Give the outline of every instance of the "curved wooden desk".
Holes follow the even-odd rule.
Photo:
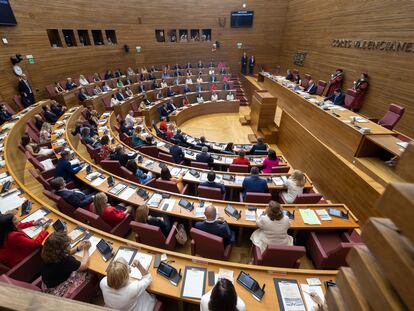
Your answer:
[[[5,143],[4,155],[6,160],[6,167],[1,169],[0,173],[8,170],[15,181],[15,185],[22,188],[24,192],[23,196],[33,201],[32,213],[42,206],[48,207],[51,212],[47,217],[53,220],[60,219],[66,222],[69,232],[79,225],[82,226],[98,237],[109,241],[112,245],[115,251],[121,246],[129,246],[137,248],[141,251],[152,255],[162,253],[167,253],[169,261],[173,261],[172,265],[178,269],[184,269],[185,266],[205,267],[210,271],[218,271],[219,268],[223,268],[233,270],[236,277],[241,270],[251,274],[260,284],[267,283],[267,290],[265,296],[261,302],[256,301],[249,293],[236,282],[234,283],[238,294],[245,302],[249,310],[267,310],[279,307],[278,301],[273,283],[273,278],[278,277],[289,279],[296,280],[300,283],[306,283],[306,278],[317,277],[322,281],[333,280],[336,278],[337,271],[330,271],[308,270],[276,268],[233,263],[207,259],[201,259],[196,257],[159,249],[140,244],[108,234],[87,225],[82,224],[58,211],[55,207],[50,205],[42,199],[32,195],[30,190],[26,186],[27,181],[24,178],[24,172],[27,162],[22,153],[18,149],[18,143],[25,130],[26,124],[30,117],[40,110],[40,106],[37,106],[18,121],[8,133]],[[176,288],[170,282],[157,274],[151,263],[150,272],[153,277],[153,281],[148,290],[153,293],[160,295],[169,297],[181,301],[185,301],[193,303],[200,303],[196,300],[182,298],[180,294],[182,281]],[[100,275],[104,275],[108,264],[103,261],[97,250],[92,254],[89,266],[90,270]],[[206,284],[206,292],[212,288]],[[50,228],[49,231],[54,230]]]

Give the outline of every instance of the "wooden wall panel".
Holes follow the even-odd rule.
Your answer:
[[[316,79],[327,80],[335,68],[343,68],[345,72],[345,87],[350,87],[363,70],[370,74],[370,87],[361,113],[375,117],[382,117],[387,110],[390,103],[395,103],[406,107],[406,112],[396,129],[414,138],[414,88],[412,74],[414,70],[414,53],[374,51],[370,51],[351,48],[331,48],[332,39],[375,40],[414,42],[414,1],[399,1],[387,0],[383,1],[333,0],[290,0],[289,4],[281,56],[281,64],[283,69],[296,67],[293,63],[293,56],[296,50],[306,51],[307,55],[304,67],[298,67],[301,73],[310,73]]]
[[[37,1],[21,0],[11,2],[18,23],[17,27],[0,26],[0,33],[8,38],[9,45],[0,44],[0,96],[8,101],[16,92],[16,78],[11,69],[10,56],[19,53],[23,55],[32,54],[35,59],[35,65],[29,65],[26,59],[22,64],[34,87],[39,90],[38,99],[45,96],[44,86],[58,79],[83,73],[88,74],[110,67],[115,68],[119,66],[124,68],[130,65],[151,64],[160,64],[201,60],[206,61],[212,58],[216,61],[222,60],[228,63],[234,70],[238,70],[240,57],[243,51],[256,55],[257,64],[262,63],[274,65],[280,62],[277,58],[281,45],[281,40],[287,9],[287,1],[272,1],[260,0],[248,3],[248,9],[255,12],[253,28],[243,29],[230,29],[230,11],[241,9],[241,0],[211,0],[207,1],[185,0],[176,1],[170,0],[149,1],[145,0],[132,1],[128,0],[111,1],[107,0],[93,1],[78,0],[68,1],[58,0],[53,2],[46,0]],[[46,29],[88,29],[92,40],[90,29],[115,29],[119,45],[109,46],[96,46],[65,48],[51,48],[48,40]],[[215,52],[211,51],[212,43],[157,43],[155,39],[155,29],[171,29],[212,28],[212,40],[221,42],[221,48]],[[226,17],[225,28],[219,27],[218,17]],[[125,43],[130,46],[130,53],[125,53],[122,47]],[[135,46],[141,46],[143,52],[139,55],[135,53]],[[243,42],[242,50],[236,49],[236,42]]]

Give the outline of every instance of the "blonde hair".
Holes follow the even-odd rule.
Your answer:
[[[305,185],[306,179],[305,175],[302,171],[298,170],[294,170],[290,178],[291,178],[291,180],[295,182],[296,186],[301,187],[303,187]]]
[[[102,192],[100,192],[96,194],[93,201],[94,205],[95,212],[99,215],[102,215],[103,209],[107,206],[107,202],[108,202],[106,194]]]
[[[113,261],[112,261],[108,268],[107,275],[107,282],[108,286],[114,289],[119,289],[125,286],[127,283],[129,279],[129,274],[130,270],[128,265],[124,258],[119,258]]]
[[[45,122],[42,124],[41,131],[46,131],[51,132],[52,128],[51,124],[47,122]]]
[[[136,221],[142,223],[147,223],[148,216],[149,212],[149,210],[148,206],[144,204],[145,205],[141,205],[137,208],[135,218]]]

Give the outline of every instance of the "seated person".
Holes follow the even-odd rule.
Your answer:
[[[26,134],[24,134],[21,139],[21,144],[25,150],[30,152],[34,157],[41,156],[50,156],[54,153],[52,149],[41,147],[32,141],[32,139]]]
[[[161,77],[163,80],[169,78],[170,76],[166,69],[165,69],[162,74]]]
[[[118,80],[117,78],[116,83],[117,88],[121,88],[125,85],[123,83],[119,78]]]
[[[125,120],[121,120],[120,123],[120,129],[121,133],[125,133],[126,135],[131,136],[133,133],[133,128],[131,127],[127,127],[125,123],[127,122]]]
[[[128,67],[127,71],[127,75],[130,76],[136,75],[135,74],[134,70],[130,67]]]
[[[167,118],[163,117],[162,116],[161,121],[159,125],[159,129],[164,132],[165,132],[169,129],[168,128]]]
[[[153,177],[151,172],[145,173],[140,169],[139,168],[137,164],[135,159],[129,159],[126,164],[126,168],[131,172],[132,172],[139,182],[141,184],[145,184],[149,182]]]
[[[133,81],[129,78],[128,78],[124,81],[124,85],[132,85],[133,83]]]
[[[226,100],[231,101],[235,100],[234,99],[234,95],[231,91],[227,94],[226,99]]]
[[[180,78],[178,77],[174,80],[173,84],[174,82],[174,85],[179,86],[181,83]]]
[[[325,101],[330,101],[335,105],[343,106],[345,103],[345,94],[343,94],[342,90],[338,88],[338,89],[335,90],[333,94],[325,98]]]
[[[200,72],[199,75],[197,77],[196,82],[199,84],[203,83],[203,80],[202,75]]]
[[[125,126],[129,128],[133,128],[135,124],[135,121],[134,114],[133,110],[129,110],[127,115],[125,117]]]
[[[54,124],[58,119],[59,118],[56,114],[52,112],[50,106],[48,105],[44,105],[43,107],[42,105],[43,114],[47,122]]]
[[[230,228],[227,222],[221,217],[217,217],[217,212],[216,207],[210,205],[205,208],[205,213],[206,220],[201,222],[196,222],[194,225],[195,228],[206,232],[223,238],[224,245],[226,246],[230,244],[235,242],[235,234]]]
[[[161,90],[159,90],[156,95],[156,99],[159,100],[163,98],[163,95]]]
[[[226,81],[224,81],[223,88],[223,90],[230,90],[230,86],[228,82]]]
[[[157,214],[152,212],[150,214],[148,206],[144,204],[144,205],[139,205],[136,211],[135,220],[136,221],[140,223],[146,223],[150,225],[160,227],[161,230],[165,237],[167,237],[172,227],[170,218],[168,215],[162,214],[160,215],[162,216],[157,216]]]
[[[68,90],[68,91],[76,88],[77,86],[72,80],[72,78],[68,77],[70,78],[67,78],[66,86],[66,90]]]
[[[101,78],[100,78],[98,73],[94,73],[93,77],[93,81],[95,82],[99,82],[102,81]]]
[[[184,153],[182,149],[177,145],[173,145],[169,148],[169,152],[173,158],[175,163],[179,164],[180,163],[184,160]],[[174,137],[175,139],[175,136]]]
[[[167,92],[167,97],[170,97],[175,95],[174,91],[173,91],[171,86],[169,86]]]
[[[197,98],[197,103],[201,104],[204,103],[204,99],[201,93],[198,93]]]
[[[244,193],[249,192],[263,193],[267,193],[269,190],[268,188],[266,179],[259,177],[259,172],[260,174],[259,168],[255,167],[252,167],[250,172],[251,176],[246,177],[243,181],[242,185]]]
[[[218,99],[218,95],[214,90],[211,95],[211,101],[217,101]]]
[[[104,76],[104,79],[107,80],[113,79],[114,77],[111,70],[107,70]]]
[[[110,107],[118,106],[120,103],[120,102],[114,93],[113,95],[112,93],[110,103]]]
[[[145,85],[141,82],[143,81],[140,81],[138,87],[138,93],[142,93],[145,92]]]
[[[171,98],[168,103],[166,105],[167,112],[170,113],[174,112],[177,108],[176,107],[174,104],[174,102]]]
[[[219,188],[221,190],[221,194],[224,194],[225,192],[225,187],[223,183],[219,183],[215,182],[216,176],[215,172],[213,171],[209,171],[207,174],[207,181],[200,183],[200,186],[215,188]]]
[[[182,107],[186,107],[190,105],[189,101],[186,95],[182,98]]]
[[[133,146],[133,147],[137,147],[141,146],[146,145],[145,140],[145,139],[142,135],[142,128],[138,126],[137,128],[136,126],[134,133],[133,133],[131,142]]]
[[[40,131],[44,121],[43,122],[43,118],[38,114],[35,114],[33,118],[35,123],[35,127]]]
[[[91,135],[91,129],[88,127],[83,127],[81,130],[81,135],[84,142],[89,145],[95,148],[99,148],[100,147],[100,143],[98,139],[94,136]]]
[[[201,152],[196,155],[196,161],[199,162],[203,163],[207,163],[209,167],[212,167],[214,162],[214,160],[208,152],[208,150],[209,150],[207,146],[203,146]]]
[[[8,112],[8,111],[5,105],[4,104],[0,104],[0,125],[5,123],[6,122],[11,120],[12,118],[12,114]]]
[[[133,93],[130,87],[128,85],[125,89],[125,93],[127,97],[133,97],[134,94]]]
[[[120,257],[110,263],[108,267],[107,274],[100,282],[100,287],[106,307],[116,310],[127,310],[136,311],[153,310],[157,301],[155,297],[147,292],[146,289],[152,282],[152,277],[148,270],[143,267],[139,260],[135,259],[130,266],[136,267],[142,276],[143,277],[139,280],[130,277],[130,272],[131,268],[124,258]]]
[[[213,92],[216,92],[218,89],[217,84],[213,83],[212,85],[211,83],[211,88],[209,89]]]
[[[169,87],[168,86],[167,82],[163,79],[162,79],[160,87],[163,88]]]
[[[56,177],[50,181],[50,185],[53,190],[55,194],[61,197],[68,203],[75,207],[88,208],[93,201],[94,196],[90,194],[86,194],[78,189],[67,189],[65,181],[62,177]]]
[[[171,140],[173,138],[174,134],[175,127],[173,123],[170,123],[168,126],[167,131],[165,133],[168,140]]]
[[[102,90],[103,92],[107,92],[111,90],[112,88],[108,85],[106,81],[105,81],[102,86]]]
[[[273,167],[277,167],[279,164],[279,160],[274,150],[270,149],[268,152],[268,156],[267,158],[263,160],[262,167],[262,172],[265,173],[271,173]]]
[[[267,150],[267,146],[264,142],[264,139],[262,137],[258,137],[257,139],[257,143],[253,145],[252,149],[250,150],[250,154],[252,154],[252,155],[258,150],[263,150],[263,151]]]
[[[54,85],[55,85],[54,88],[55,93],[58,94],[64,92],[65,92],[65,90],[60,83],[61,82],[55,82]]]
[[[90,241],[80,241],[77,246],[73,248],[70,248],[71,240],[66,232],[53,232],[46,240],[43,247],[41,255],[44,264],[41,271],[42,283],[42,291],[49,294],[60,297],[68,296],[72,293],[86,280],[90,278],[87,272],[89,261],[89,250],[91,246]],[[79,251],[83,252],[82,253],[81,261],[78,261],[73,255]]]
[[[118,90],[115,92],[115,96],[117,100],[121,102],[125,100],[125,95],[124,97],[123,93]]]
[[[108,202],[108,199],[105,193],[100,192],[95,195],[93,202],[93,209],[96,214],[101,216],[102,220],[106,222],[109,226],[114,227],[120,223],[132,210],[132,206],[126,206],[124,211],[111,206]]]
[[[185,81],[185,84],[192,84],[193,82],[191,77],[187,77]]]
[[[45,219],[39,219],[35,221],[23,222],[19,223],[18,219],[15,215],[17,212],[17,208],[4,214],[0,214],[0,262],[11,269],[18,264],[35,250],[41,246],[44,239],[47,237],[48,233],[46,230],[50,223],[45,223]],[[22,229],[34,226],[38,226],[42,224],[44,222],[43,228],[35,239],[30,238],[27,234],[22,231]]]
[[[52,128],[51,124],[47,122],[44,122],[40,132],[39,135],[39,143],[42,144],[49,143],[51,138]]]
[[[85,86],[89,85],[89,81],[83,76],[85,75],[80,75],[79,80],[79,82],[81,86]]]
[[[60,117],[66,111],[66,107],[62,106],[61,104],[54,100],[52,100],[52,102],[50,106],[51,111],[58,117]]]
[[[78,97],[79,101],[83,102],[87,100],[88,98],[89,100],[89,97],[86,91],[86,89],[82,87],[78,95]]]
[[[188,62],[185,67],[185,69],[191,69],[192,67],[191,63],[189,62]]]
[[[209,69],[210,67],[210,69],[215,67],[213,59],[209,62],[208,67]]]
[[[119,162],[122,166],[126,166],[128,161],[128,160],[133,159],[136,157],[136,153],[128,154],[130,153],[125,153],[123,145],[117,145],[114,151],[110,154],[109,158],[112,160],[118,160]]]
[[[179,177],[172,176],[168,167],[169,166],[165,166],[161,168],[160,178],[161,180],[165,180],[174,182],[176,184],[179,191],[181,194],[181,192],[184,188],[183,179],[183,175],[177,176]]]
[[[181,129],[177,129],[175,134],[173,138],[181,145],[186,146],[188,145],[186,140],[183,134],[182,133]]]
[[[116,78],[122,77],[123,75],[123,74],[119,68],[114,72]]]
[[[229,154],[234,154],[234,146],[233,142],[229,142],[224,149],[225,152]]]
[[[165,104],[163,105],[158,108],[158,113],[159,111],[160,118],[165,118],[167,121],[169,118],[169,113],[167,108],[167,104]]]
[[[243,165],[250,165],[250,161],[246,158],[245,159],[246,152],[244,150],[240,150],[237,157],[233,159],[232,164]]]
[[[144,94],[142,101],[143,104],[144,102],[145,107],[150,106],[152,104],[150,100],[148,98],[146,94]]]
[[[61,177],[67,182],[74,180],[75,174],[79,172],[82,168],[83,167],[79,164],[72,165],[70,162],[71,156],[70,152],[66,150],[65,150],[61,152],[61,158],[57,161],[55,170],[55,174],[54,177]]]
[[[257,218],[256,222],[258,229],[255,230],[251,236],[251,240],[254,245],[260,248],[261,252],[263,253],[268,245],[293,245],[293,240],[292,236],[288,235],[288,231],[290,227],[290,221],[288,216],[284,215],[283,210],[279,203],[272,200],[269,204],[265,210],[262,215]]]
[[[197,65],[197,68],[202,69],[204,68],[204,66],[201,60],[200,59]]]
[[[160,87],[156,80],[154,78],[152,85],[151,84],[151,89],[154,90]]]
[[[185,94],[189,92],[191,92],[191,91],[188,85],[186,83],[183,89],[183,93]]]
[[[201,297],[200,306],[200,311],[221,310],[229,310],[246,311],[246,306],[244,302],[237,294],[234,286],[232,282],[225,278],[220,278],[214,286],[212,290],[208,292]]]
[[[287,74],[285,78],[285,79],[293,82],[294,80],[294,76],[291,70],[289,69],[287,69]]]
[[[101,147],[99,152],[99,156],[102,160],[106,160],[113,151],[113,150],[110,145],[110,140],[108,135],[105,135],[101,137],[100,140]]]
[[[304,173],[298,170],[295,170],[289,178],[288,178],[286,186],[287,186],[287,190],[282,192],[281,195],[287,204],[293,203],[297,195],[302,194],[306,182],[306,178]]]
[[[315,84],[313,80],[310,80],[308,85],[306,89],[305,88],[305,92],[310,93],[308,94],[312,95],[316,94],[317,89],[317,85]]]

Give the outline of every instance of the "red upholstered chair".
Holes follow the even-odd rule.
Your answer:
[[[65,79],[66,80],[62,80],[59,82],[62,87],[62,88],[66,90],[67,89],[66,86],[67,80]]]
[[[118,160],[102,160],[101,162],[100,160],[100,165],[101,165],[103,169],[114,174],[116,174],[120,171],[121,165]]]
[[[354,108],[354,104],[356,97],[356,91],[352,90],[353,89],[349,89],[346,91],[345,98],[345,102],[344,107],[350,110]]]
[[[93,93],[94,87],[91,85],[87,85],[86,87],[86,91],[89,96],[93,96],[94,95]]]
[[[161,152],[159,152],[158,157],[160,159],[164,161],[171,162],[169,163],[173,163],[175,164],[174,160],[172,156],[172,155]]]
[[[99,72],[99,76],[101,80],[105,80],[105,72],[101,72],[100,74]]]
[[[4,105],[6,109],[6,111],[13,115],[16,114],[15,110],[6,102],[2,101],[4,102],[0,102],[0,105]]]
[[[65,201],[63,198],[57,195],[53,192],[48,190],[43,190],[43,194],[50,199],[56,203],[59,210],[60,211],[66,215],[78,219],[76,220],[80,220],[76,214],[75,216],[75,210],[78,208],[74,206]]]
[[[17,107],[18,107],[19,111],[22,110],[24,110],[25,109],[20,95],[15,95],[14,97],[13,95],[13,100]]]
[[[41,269],[43,265],[43,262],[41,258],[41,248],[39,247],[26,257],[20,262],[12,268],[7,267],[7,266],[0,263],[0,274],[6,274],[10,277],[17,280],[27,282],[31,282],[37,278],[40,274]]]
[[[111,107],[111,96],[107,95],[108,96],[103,96],[101,99],[101,100],[106,111],[112,111],[113,109],[113,107]]]
[[[158,157],[158,153],[159,151],[157,147],[155,146],[141,146],[136,149],[146,155],[153,157]]]
[[[319,79],[317,86],[316,96],[317,95],[322,96],[323,92],[324,93],[327,83],[326,81],[320,80]]]
[[[304,77],[301,82],[301,86],[305,89],[308,87],[309,83],[309,82],[311,79],[311,75],[307,74],[305,74]]]
[[[130,229],[130,222],[132,221],[132,217],[129,213],[123,220],[119,222],[116,226],[112,227],[108,224],[98,215],[83,208],[77,208],[74,213],[76,217],[83,222],[89,224],[95,228],[121,237],[125,237],[129,233]]]
[[[295,200],[291,203],[294,204],[316,204],[321,202],[323,196],[321,194],[317,193],[304,193],[296,196]],[[280,196],[280,200],[282,204],[287,204],[283,197],[284,196]]]
[[[44,178],[38,171],[37,169],[33,168],[29,168],[29,171],[32,176],[40,183],[43,185],[44,189],[51,191],[52,190],[50,186],[49,182],[53,177],[48,179]]]
[[[191,167],[205,169],[209,169],[208,163],[199,162],[195,161],[191,161],[190,164]]]
[[[50,98],[54,98],[52,97],[56,96],[56,92],[54,86],[55,85],[50,84],[46,86],[46,89],[48,93]]]
[[[0,276],[0,282],[16,286],[29,290],[38,291],[36,292],[41,292],[41,288],[40,288],[34,284],[28,282],[17,280],[13,278],[8,276],[7,274],[4,274]]]
[[[165,237],[160,228],[160,227],[134,221],[130,223],[131,230],[135,233],[135,238],[138,243],[142,243],[148,245],[169,250],[174,250],[176,243],[175,234],[176,232],[176,228],[178,224],[177,222],[174,223],[167,237]]]
[[[93,159],[97,165],[98,164],[99,164],[101,159],[100,158],[99,153],[99,149],[96,149],[91,146],[92,145],[86,144],[85,145],[86,149],[89,154],[92,160]]]
[[[55,172],[55,168],[49,169],[51,170],[46,170],[44,166],[40,162],[39,160],[32,156],[32,154],[28,151],[25,152],[26,157],[31,164],[42,174],[44,178],[49,179],[49,178],[54,177]]]
[[[202,257],[220,260],[228,260],[230,256],[232,248],[232,243],[225,247],[224,244],[223,238],[203,231],[195,228],[190,229],[191,243],[191,254]]]
[[[217,188],[208,187],[204,186],[198,186],[197,191],[199,197],[200,197],[217,200],[225,200],[225,194],[223,194],[221,193],[221,189]]]
[[[392,130],[396,125],[399,121],[403,115],[405,111],[405,108],[397,105],[395,104],[390,104],[389,110],[386,113],[383,118],[378,121],[378,124],[388,129]]]
[[[125,133],[121,133],[120,136],[120,140],[127,145],[131,147],[132,147],[132,138]]]
[[[337,269],[341,266],[348,266],[345,259],[350,249],[354,246],[363,244],[359,235],[354,230],[352,233],[331,231],[333,232],[327,232],[311,232],[308,237],[306,244],[307,251],[314,264],[317,269]]]
[[[137,178],[134,175],[130,170],[122,166],[120,168],[120,176],[130,181],[134,182],[138,182]]]
[[[274,245],[268,245],[263,254],[258,246],[253,245],[253,260],[255,265],[259,265],[276,267],[293,268],[299,268],[300,264],[300,260],[306,253],[305,247],[301,246]]]
[[[160,190],[181,194],[185,194],[187,192],[188,186],[189,185],[185,185],[182,191],[180,192],[178,188],[176,183],[172,181],[166,180],[157,179],[153,179],[147,183],[148,186],[156,188]]]
[[[243,193],[240,193],[240,202],[256,203],[260,203],[267,204],[272,198],[271,194],[269,193],[261,193],[251,192],[247,192],[245,198],[243,198]]]
[[[277,167],[272,167],[271,173],[288,173],[290,169],[290,167],[288,166],[275,166]]]
[[[249,166],[247,165],[231,164],[230,164],[229,168],[229,172],[247,173],[249,172]]]

